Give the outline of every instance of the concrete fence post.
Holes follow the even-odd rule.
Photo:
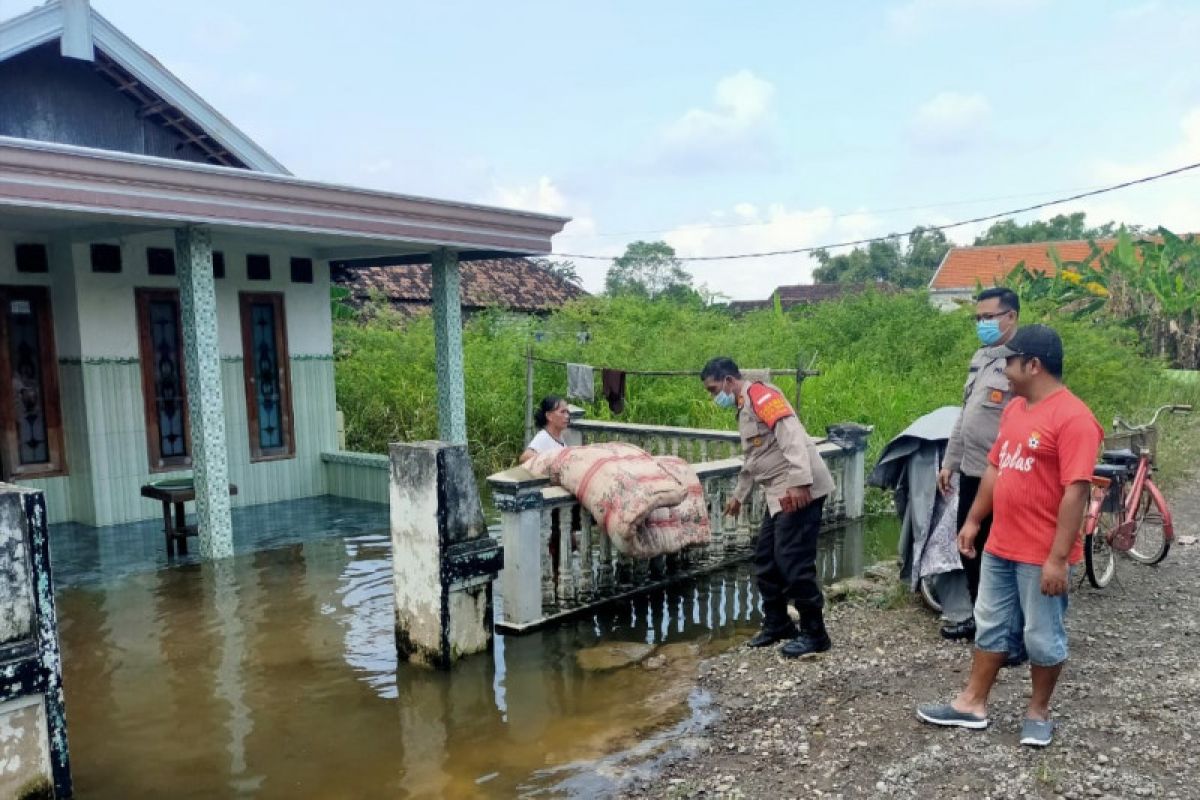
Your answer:
[[[873,426],[866,426],[854,423],[843,423],[827,427],[828,439],[843,449],[844,455],[842,462],[843,473],[841,483],[846,519],[858,519],[864,515],[865,487],[865,453],[868,439],[873,430]]]
[[[396,623],[396,641],[399,658],[445,670],[463,656],[491,649],[493,628],[491,583],[498,573],[504,560],[498,544],[488,536],[467,447],[438,441],[391,444],[390,507]]]
[[[57,623],[52,581],[44,496],[41,491],[0,484],[0,678],[0,795],[4,797],[71,797],[72,791]]]

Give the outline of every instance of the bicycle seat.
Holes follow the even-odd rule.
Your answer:
[[[1130,470],[1128,466],[1123,464],[1098,464],[1094,466],[1093,472],[1094,476],[1106,478],[1113,480],[1118,480],[1129,476]]]
[[[1141,457],[1130,449],[1126,448],[1124,449],[1102,451],[1101,460],[1107,464],[1128,465],[1137,464]]]

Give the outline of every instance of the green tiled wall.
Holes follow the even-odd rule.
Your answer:
[[[140,369],[135,359],[69,360],[60,365],[65,433],[67,440],[69,477],[22,481],[45,492],[50,522],[73,520],[99,526],[155,517],[161,513],[159,504],[140,497],[140,486],[149,481],[183,475],[188,472],[149,473]],[[334,400],[333,365],[331,356],[295,356],[291,361],[291,370],[296,451],[294,459],[250,463],[242,359],[222,358],[222,370],[230,480],[240,488],[233,505],[250,505],[325,493],[322,453],[336,448],[336,409]]]
[[[339,451],[322,453],[325,473],[325,489],[327,494],[385,504],[389,502],[390,458],[386,455]]]

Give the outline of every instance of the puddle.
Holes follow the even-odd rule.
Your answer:
[[[521,637],[497,637],[494,653],[469,658],[448,675],[396,664],[392,628],[390,542],[383,532],[317,539],[207,564],[192,564],[64,588],[57,594],[73,773],[79,798],[169,797],[174,798],[248,797],[281,798],[596,796],[613,792],[631,772],[650,770],[666,745],[685,743],[709,722],[708,699],[694,688],[699,660],[742,642],[758,625],[757,599],[747,567],[728,571],[612,607],[557,628]],[[883,519],[880,524],[824,534],[820,562],[827,581],[844,576],[895,551],[895,526]],[[631,663],[600,670],[579,652],[610,643],[653,644],[650,653],[629,651]]]

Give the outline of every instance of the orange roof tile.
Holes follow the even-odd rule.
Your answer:
[[[1053,262],[1047,252],[1054,248],[1062,261],[1080,261],[1090,253],[1089,241],[1059,241],[1022,244],[951,248],[947,253],[930,283],[931,290],[974,290],[977,282],[986,287],[1005,277],[1019,262],[1024,261],[1027,268],[1035,272],[1048,272],[1053,270]],[[1097,244],[1105,253],[1115,247],[1116,239],[1096,240]]]

